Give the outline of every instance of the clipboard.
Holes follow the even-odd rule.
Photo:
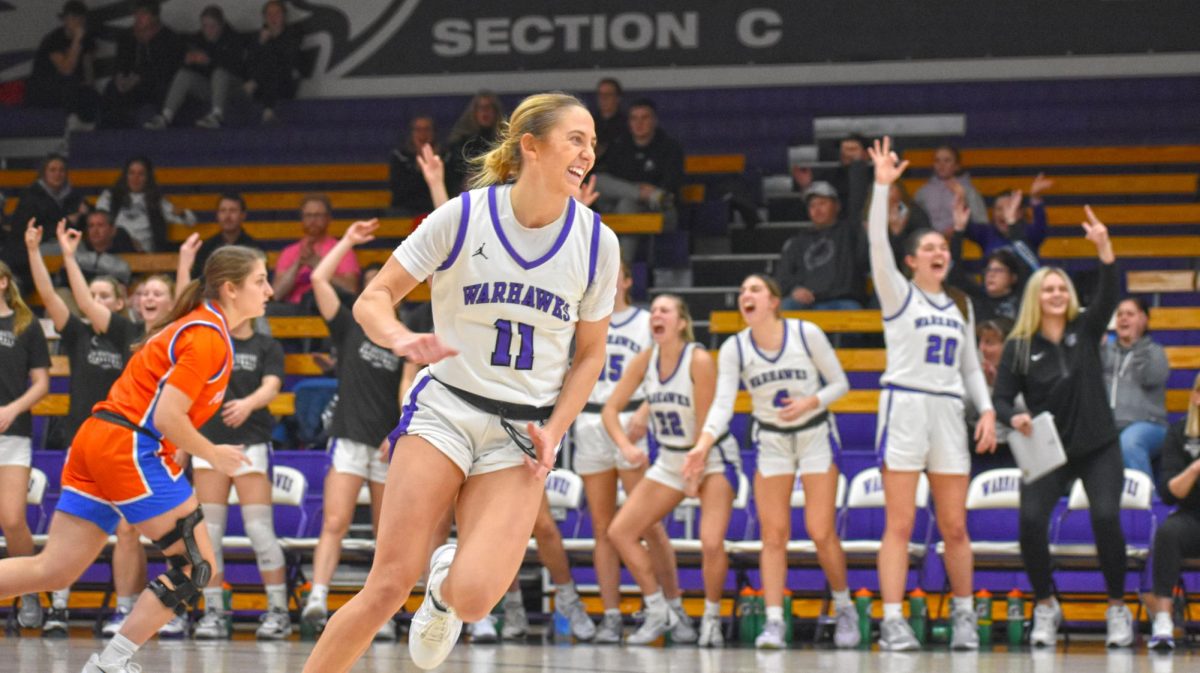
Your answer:
[[[1021,472],[1023,482],[1027,484],[1032,483],[1066,463],[1067,459],[1062,443],[1057,431],[1052,414],[1048,412],[1043,412],[1032,418],[1032,432],[1029,437],[1015,430],[1009,434],[1008,442],[1015,460]]]

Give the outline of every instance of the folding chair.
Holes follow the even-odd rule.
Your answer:
[[[31,467],[30,472],[26,500],[27,506],[37,511],[36,523],[29,528],[34,536],[34,545],[44,545],[45,541],[44,528],[47,521],[47,515],[43,503],[48,481],[45,472],[35,467]],[[6,633],[13,634],[20,632],[16,620],[20,597],[15,597],[5,625]],[[7,550],[7,541],[0,537],[5,549]]]
[[[308,516],[304,506],[308,491],[308,483],[304,473],[293,467],[275,464],[272,468],[272,504],[276,507],[297,507],[298,515],[294,533],[290,536],[280,535],[279,542],[285,554],[286,562],[286,574],[289,593],[300,608],[299,595],[299,587],[303,584],[302,561],[301,550],[310,546],[303,543],[297,545],[295,541],[307,534]],[[225,549],[242,549],[253,548],[248,535],[236,536],[226,535],[221,542]],[[228,506],[240,506],[237,488],[231,488],[227,502]],[[274,520],[278,531],[278,516]]]
[[[851,518],[879,520],[882,524],[882,511],[885,506],[881,470],[877,467],[870,467],[859,472],[851,480],[847,491],[845,504],[839,515],[838,529],[849,567],[874,568],[877,563],[877,556],[882,543],[883,525],[864,526],[862,521],[851,521]],[[930,547],[934,525],[932,513],[929,512],[929,481],[924,473],[920,473],[915,498],[917,517],[913,533],[913,540],[908,543],[909,567],[917,566],[918,578],[922,577],[923,565]],[[922,532],[921,513],[926,515]]]

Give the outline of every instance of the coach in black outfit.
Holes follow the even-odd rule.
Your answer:
[[[1119,514],[1121,494],[1124,485],[1122,457],[1114,417],[1105,395],[1099,346],[1118,302],[1119,282],[1113,249],[1106,228],[1086,206],[1088,222],[1083,224],[1087,238],[1095,244],[1100,261],[1099,287],[1092,303],[1085,312],[1079,312],[1077,295],[1066,274],[1056,268],[1043,268],[1032,276],[1025,291],[1020,316],[1004,348],[993,395],[998,420],[1027,435],[1031,430],[1031,417],[1045,411],[1051,412],[1068,458],[1065,465],[1029,484],[1022,484],[1020,498],[1020,543],[1022,558],[1037,600],[1031,642],[1036,645],[1053,645],[1062,612],[1053,596],[1048,531],[1050,516],[1059,500],[1076,479],[1080,479],[1089,498],[1091,519],[1110,604],[1106,614],[1109,645],[1128,646],[1132,641],[1132,616],[1123,601],[1126,563],[1126,547]],[[1022,393],[1029,413],[1014,413],[1014,398]]]

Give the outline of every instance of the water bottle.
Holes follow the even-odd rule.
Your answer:
[[[757,592],[751,587],[747,586],[742,589],[737,600],[736,612],[738,627],[738,639],[742,644],[753,645],[758,634],[761,630],[761,616],[758,607],[762,599],[756,596]]]
[[[554,638],[556,642],[567,643],[571,641],[572,634],[570,621],[568,617],[560,611],[556,607],[553,612],[553,620]]]
[[[993,598],[991,593],[985,589],[982,589],[976,593],[975,600],[975,604],[979,642],[981,646],[986,646],[992,644],[993,610]]]
[[[232,600],[232,586],[226,582],[222,582],[222,602],[223,616],[226,628],[226,632],[232,634],[233,623]]]
[[[858,616],[858,623],[860,635],[860,644],[869,647],[871,642],[871,611],[873,596],[870,590],[861,587],[854,595],[854,600],[856,609]]]
[[[1007,629],[1008,643],[1011,649],[1018,647],[1023,643],[1025,614],[1025,602],[1022,592],[1015,588],[1007,594],[1007,604],[1006,608],[1007,618]]]
[[[793,598],[791,590],[785,590],[783,596],[783,602],[782,604],[785,628],[784,643],[791,643],[793,636],[793,608],[792,604]],[[765,621],[765,603],[764,605],[764,623]]]
[[[910,593],[909,600],[909,622],[919,642],[923,645],[927,643],[927,626],[928,618],[926,594],[919,587]]]
[[[314,625],[308,620],[301,619],[299,625],[299,633],[301,641],[314,641],[316,638],[316,631]],[[301,612],[307,603],[311,590],[311,583],[306,583],[301,587],[300,600]]]

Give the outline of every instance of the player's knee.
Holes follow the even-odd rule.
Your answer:
[[[761,533],[761,539],[763,551],[773,551],[777,552],[785,549],[788,541],[789,533],[787,527],[783,526],[763,526]]]
[[[7,507],[0,508],[0,527],[6,535],[10,536],[23,530],[28,530],[28,524],[24,504],[22,501],[20,509]]]
[[[283,568],[286,563],[283,551],[276,536],[273,523],[272,509],[270,505],[243,505],[242,510],[245,531],[250,540],[260,572],[266,572]]]
[[[952,520],[939,521],[939,528],[943,541],[948,545],[964,545],[969,544],[969,538],[965,520],[957,519]]]
[[[701,543],[701,553],[707,559],[718,559],[726,554],[725,543],[725,539],[723,534],[711,534],[713,535],[702,536]]]
[[[888,515],[885,526],[885,536],[898,536],[906,539],[910,538],[914,527],[915,517],[911,516],[894,516]]]
[[[348,532],[351,521],[350,515],[332,514],[327,513],[322,520],[322,535],[343,538]]]
[[[836,543],[838,539],[834,525],[830,522],[824,522],[820,523],[808,524],[806,526],[810,538],[815,546],[822,548]],[[786,546],[786,539],[784,543]]]
[[[174,528],[153,543],[166,555],[167,568],[162,574],[150,581],[148,588],[163,605],[181,614],[196,604],[202,590],[210,580],[214,561],[211,550],[201,550],[194,535],[194,529],[204,521],[202,511],[198,508],[190,514],[178,520]],[[182,552],[174,552],[181,544]]]

